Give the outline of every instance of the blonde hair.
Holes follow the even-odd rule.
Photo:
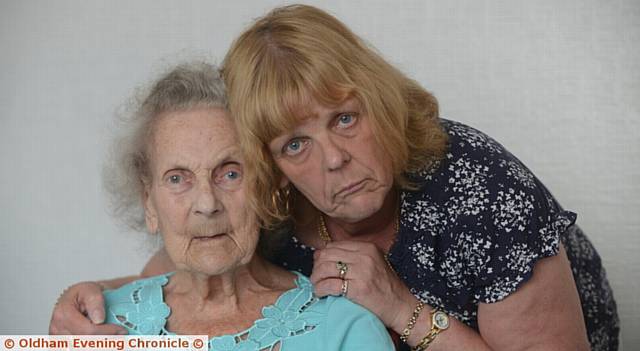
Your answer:
[[[255,197],[251,202],[265,226],[273,226],[288,216],[281,201],[274,195],[280,184],[282,175],[277,168],[268,148],[268,143],[300,122],[300,111],[306,103],[315,99],[325,105],[337,105],[349,97],[355,97],[369,116],[374,135],[391,160],[396,185],[405,188],[415,187],[404,175],[428,167],[445,153],[447,138],[438,121],[438,107],[436,99],[416,82],[410,79],[386,61],[336,18],[319,9],[304,5],[292,5],[275,9],[258,20],[233,43],[224,61],[222,73],[227,85],[230,112],[235,119],[240,142],[244,151]]]

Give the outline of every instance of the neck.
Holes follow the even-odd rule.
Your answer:
[[[295,286],[293,274],[270,263],[255,254],[250,262],[227,272],[213,276],[179,269],[170,279],[168,284],[163,290],[165,303],[172,309],[165,328],[177,334],[214,335],[233,334],[250,327],[255,320],[262,317],[261,311],[263,307],[274,303],[283,292]]]
[[[170,284],[166,287],[166,291],[171,294],[179,295],[196,303],[200,302],[201,306],[209,305],[235,307],[243,305],[243,300],[248,299],[253,295],[268,291],[288,289],[293,286],[293,280],[290,273],[268,262],[255,253],[250,262],[228,272],[213,276],[191,271],[179,270],[172,278]]]

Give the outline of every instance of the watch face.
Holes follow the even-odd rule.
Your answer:
[[[449,326],[449,318],[447,314],[441,311],[437,311],[433,316],[433,321],[434,325],[440,329],[447,329]]]

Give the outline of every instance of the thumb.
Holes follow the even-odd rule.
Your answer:
[[[89,318],[93,324],[99,324],[104,323],[105,319],[104,298],[101,291],[96,288],[86,295],[82,295],[78,296],[78,302],[83,305],[83,309],[87,314]]]

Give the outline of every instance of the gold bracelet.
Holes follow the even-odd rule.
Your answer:
[[[424,303],[421,301],[419,301],[415,308],[409,321],[403,332],[400,336],[400,340],[405,343],[407,343],[407,341],[413,327],[414,327],[418,317],[424,306]]]
[[[415,351],[423,351],[427,349],[430,344],[434,341],[437,335],[441,332],[445,330],[449,327],[449,318],[448,314],[437,307],[430,312],[431,316],[431,327],[429,331],[417,345],[410,350]]]

